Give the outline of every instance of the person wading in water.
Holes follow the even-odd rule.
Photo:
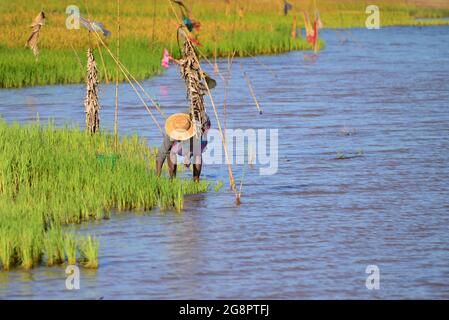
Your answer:
[[[192,156],[193,158],[193,181],[199,182],[202,168],[202,153],[205,149],[207,145],[207,132],[210,128],[211,124],[208,116],[205,113],[205,120],[200,129],[200,133],[195,124],[191,119],[190,114],[179,113],[171,116],[166,120],[165,127],[166,134],[162,144],[158,150],[156,158],[156,173],[160,177],[165,159],[167,159],[168,169],[170,178],[176,177],[177,167],[177,155],[184,156],[184,165],[189,169]]]

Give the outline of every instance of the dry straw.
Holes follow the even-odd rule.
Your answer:
[[[95,133],[99,131],[100,125],[99,121],[99,116],[100,106],[98,100],[98,88],[99,84],[97,64],[93,55],[92,49],[89,48],[87,54],[87,65],[86,88],[86,96],[84,104],[85,105],[86,121],[86,130],[91,133]]]
[[[37,60],[39,53],[38,44],[39,34],[42,27],[45,23],[45,15],[43,11],[41,11],[36,17],[33,22],[31,26],[32,30],[32,32],[27,41],[26,46],[30,47],[32,49],[33,53]]]

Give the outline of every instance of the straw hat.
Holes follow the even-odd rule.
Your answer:
[[[196,131],[194,123],[190,120],[190,115],[182,113],[178,113],[168,117],[165,123],[165,128],[167,135],[171,138],[175,140],[182,141],[186,140],[194,136]]]

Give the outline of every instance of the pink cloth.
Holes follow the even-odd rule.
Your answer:
[[[161,64],[164,68],[168,68],[169,66],[169,60],[170,56],[168,50],[166,49],[164,49],[164,54]]]

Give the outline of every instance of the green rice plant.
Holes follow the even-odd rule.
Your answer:
[[[42,235],[43,227],[42,221],[35,219],[27,213],[21,212],[21,217],[17,217],[18,222],[20,218],[24,220],[19,228],[18,224],[12,227],[16,234],[15,238],[20,245],[17,245],[18,256],[18,260],[24,269],[30,269],[39,264],[42,258]]]
[[[11,234],[7,233],[5,229],[0,229],[0,262],[2,266],[4,271],[9,271],[13,263],[14,249],[13,244],[14,242],[12,238],[11,239]]]
[[[177,212],[180,213],[183,209],[183,205],[184,197],[182,191],[182,189],[178,189],[178,191],[175,196],[174,201],[174,206]]]
[[[19,252],[19,258],[21,262],[21,266],[25,269],[30,269],[40,262],[41,251],[37,247],[37,242],[35,236],[32,232],[22,232],[19,237],[19,240],[21,244]],[[27,231],[29,230],[24,230]]]
[[[67,259],[68,264],[71,265],[76,265],[77,259],[77,249],[76,240],[74,235],[70,233],[66,233],[64,237],[64,248]]]
[[[47,265],[50,266],[63,263],[65,259],[64,237],[60,228],[58,227],[52,227],[45,233],[43,242],[44,248],[44,252],[47,258]]]
[[[217,182],[214,187],[215,192],[219,192],[223,186],[223,182],[224,181],[221,180],[217,181]]]
[[[84,267],[92,269],[98,269],[99,245],[99,241],[93,237],[88,236],[79,241],[79,250],[81,257],[81,262]]]
[[[0,118],[0,260],[3,269],[8,269],[21,265],[27,269],[39,265],[45,255],[47,265],[59,264],[67,259],[69,264],[75,264],[77,260],[77,242],[73,233],[63,233],[61,226],[85,221],[109,218],[111,210],[138,210],[142,213],[158,206],[162,210],[174,209],[179,212],[183,209],[184,195],[208,192],[209,182],[194,183],[190,180],[175,179],[171,180],[164,176],[158,178],[155,174],[155,154],[153,148],[148,148],[145,141],[136,136],[122,138],[116,149],[113,135],[105,133],[92,136],[76,128],[65,128],[56,129],[51,121],[46,127],[36,123],[22,126],[16,123],[8,124]],[[108,154],[117,153],[116,164],[99,162],[97,157],[99,153]]]

